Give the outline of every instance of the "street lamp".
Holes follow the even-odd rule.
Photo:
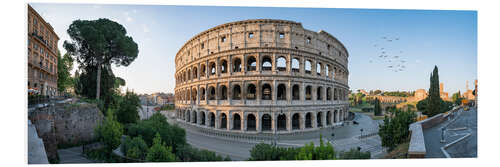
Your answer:
[[[361,141],[363,129],[361,127],[360,132],[360,139]]]

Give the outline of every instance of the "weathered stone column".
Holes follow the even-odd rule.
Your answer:
[[[311,116],[312,120],[311,118],[312,125],[312,128],[317,128],[317,118],[318,120],[317,116],[317,112],[315,111],[311,112],[312,115]]]
[[[210,122],[211,124],[210,119],[210,111],[204,111],[205,113],[205,125],[206,127],[210,127]]]
[[[327,126],[326,122],[327,116],[327,112],[323,111],[322,112],[321,116],[321,120],[323,127],[326,127]]]
[[[219,129],[220,125],[220,115],[221,113],[218,109],[215,114],[215,128],[218,129]]]
[[[292,115],[290,111],[288,111],[284,114],[286,114],[286,128],[288,132],[291,132],[292,130]]]
[[[247,127],[248,119],[247,121],[248,115],[250,113],[248,113],[244,111],[243,113],[242,111],[242,131],[246,132],[248,130]]]
[[[261,112],[256,112],[255,117],[256,115],[256,131],[260,133],[261,131],[262,133],[261,120],[261,114],[262,116]]]
[[[228,111],[227,118],[226,124],[227,123],[229,124],[227,125],[226,126],[227,130],[232,130],[233,128],[233,114],[235,114],[230,111]]]
[[[299,112],[299,118],[300,122],[299,120],[300,127],[300,130],[304,130],[305,128],[305,113],[303,112]]]

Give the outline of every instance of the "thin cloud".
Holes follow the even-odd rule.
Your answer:
[[[145,24],[142,24],[142,26],[143,32],[147,33],[151,32],[150,31],[149,27]]]

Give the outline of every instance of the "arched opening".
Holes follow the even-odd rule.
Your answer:
[[[316,71],[318,76],[321,76],[322,68],[322,64],[321,63],[317,63],[316,68],[317,68]]]
[[[305,73],[310,74],[311,74],[311,68],[312,70],[311,61],[307,60],[306,60],[305,63]]]
[[[331,100],[331,87],[327,87],[326,94],[326,100]]]
[[[338,93],[337,88],[334,88],[334,100],[338,100]]]
[[[227,129],[227,117],[225,113],[222,113],[220,119],[221,117],[220,124],[221,122],[220,127],[222,129]]]
[[[197,122],[197,115],[196,111],[193,111],[192,113],[193,117],[193,121],[192,121],[195,125]]]
[[[190,68],[188,71],[188,80],[189,80],[193,79],[191,77],[191,73],[192,75]]]
[[[209,100],[215,100],[216,95],[216,91],[214,87],[212,86],[210,86],[209,89],[209,95],[208,93],[209,97],[208,96]]]
[[[262,71],[268,71],[272,70],[272,61],[270,57],[268,56],[264,56],[262,60]]]
[[[201,87],[203,88],[200,88],[200,100],[204,101],[205,100],[205,96],[206,92],[205,93],[205,88]]]
[[[251,100],[255,100],[256,98],[256,89],[255,85],[251,84],[249,84],[247,88],[247,92],[246,99]]]
[[[256,117],[252,114],[248,114],[247,117],[247,131],[255,131],[256,129]]]
[[[215,120],[215,114],[212,112],[211,111],[209,115],[210,117],[209,116],[210,122],[210,127],[215,127],[215,122],[216,118]]]
[[[262,131],[269,131],[271,130],[271,126],[272,122],[271,117],[269,114],[264,114],[262,117]]]
[[[193,78],[198,78],[198,72],[197,67],[194,67],[193,70]]]
[[[279,116],[278,114],[277,130],[287,130],[286,125],[286,115],[284,114],[280,114]]]
[[[330,65],[326,65],[325,70],[327,78],[328,77],[329,77],[331,72],[330,69]]]
[[[239,114],[237,113],[235,113],[233,117],[233,130],[241,130],[241,118]]]
[[[236,100],[240,100],[241,98],[241,89],[239,85],[234,85],[233,88],[233,92],[232,90],[233,95],[232,99]]]
[[[286,88],[285,84],[279,84],[277,90],[278,88],[277,93],[277,100],[286,100]]]
[[[190,111],[186,111],[186,118],[185,116],[186,120],[184,121],[189,122],[190,122],[191,118],[190,120]]]
[[[293,58],[292,61],[292,65],[291,63],[292,67],[292,71],[295,72],[299,72],[300,70],[300,63],[298,59],[297,58]]]
[[[306,86],[305,95],[306,93],[305,97],[306,95],[305,99],[308,100],[312,100],[312,87],[310,86]]]
[[[317,93],[317,100],[322,100],[323,99],[322,94],[323,96],[322,89],[324,89],[320,86],[319,86],[316,91]]]
[[[333,117],[335,117],[333,119],[335,124],[336,123],[338,122],[337,118],[338,120],[338,112],[339,111],[335,110],[334,111]]]
[[[300,92],[299,85],[293,85],[292,90],[292,99],[295,100],[300,100]]]
[[[206,75],[206,68],[205,64],[201,64],[200,73],[201,71],[200,75],[201,77],[205,77]]]
[[[331,111],[328,111],[327,114],[327,116],[326,119],[327,117],[326,122],[327,125],[331,125]]]
[[[227,87],[225,85],[221,85],[219,89],[220,89],[219,101],[220,100],[227,100]]]
[[[220,63],[221,65],[220,69],[221,67],[220,71],[221,69],[221,73],[226,73],[227,71],[227,61],[226,60],[222,60]]]
[[[241,72],[241,62],[240,58],[235,58],[233,61],[233,72]]]
[[[292,128],[293,130],[300,129],[300,117],[299,113],[295,113],[294,115],[293,113],[292,120]]]
[[[256,61],[255,57],[251,56],[249,58],[248,56],[247,63],[247,71],[256,71]]]
[[[286,62],[286,58],[282,57],[279,57],[277,60],[277,65],[276,63],[278,71],[286,71],[286,66],[287,66]]]
[[[191,97],[194,103],[196,104],[197,98],[197,92],[196,88],[193,88],[191,93]]]
[[[316,122],[318,127],[322,127],[323,126],[322,121],[322,115],[323,117],[322,112],[318,112],[316,118]]]
[[[206,120],[205,116],[205,112],[202,111],[200,115],[201,115],[200,119],[201,117],[201,125],[205,125],[205,118]]]
[[[270,85],[266,83],[266,85],[265,83],[262,87],[262,100],[272,100],[272,90]]]
[[[312,128],[312,120],[311,122],[312,118],[311,113],[307,113],[305,117],[305,127],[308,128]]]
[[[210,69],[209,73],[210,71],[210,75],[215,75],[216,73],[216,67],[215,62],[211,62],[209,66],[210,68]]]

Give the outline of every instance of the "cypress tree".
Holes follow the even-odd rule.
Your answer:
[[[432,73],[431,72],[430,83],[429,94],[428,99],[428,103],[426,115],[433,116],[439,113],[440,113],[441,109],[440,110],[442,98],[441,100],[440,96],[439,81],[438,69],[436,65],[435,67]]]

